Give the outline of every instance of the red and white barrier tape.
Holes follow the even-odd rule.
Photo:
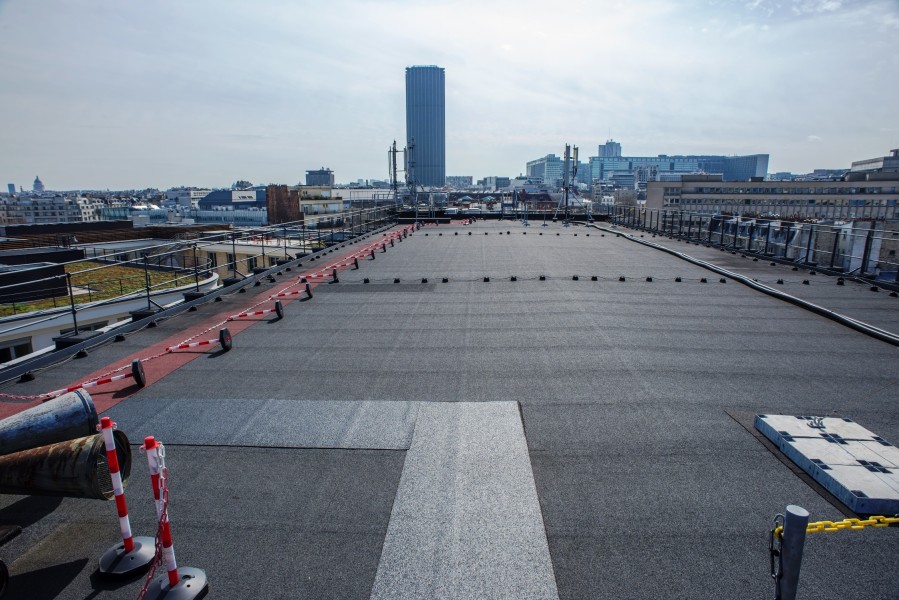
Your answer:
[[[169,352],[179,349],[185,349],[203,346],[208,345],[218,344],[220,340],[216,339],[206,340],[197,342],[185,343],[180,344],[176,346],[170,346],[166,347],[166,351]]]
[[[84,388],[88,388],[106,384],[111,382],[133,377],[133,373],[129,372],[107,377],[88,381],[75,385],[42,394],[41,396],[56,396]]]

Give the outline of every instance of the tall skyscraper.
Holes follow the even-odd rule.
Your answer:
[[[414,163],[414,180],[418,185],[429,186],[445,186],[446,169],[445,158],[445,82],[444,69],[436,66],[413,66],[406,68],[406,129],[407,149],[415,143],[410,158]],[[411,153],[407,151],[407,162]]]
[[[598,145],[599,154],[597,155],[602,158],[606,158],[621,157],[621,144],[612,140],[608,140],[605,144]]]

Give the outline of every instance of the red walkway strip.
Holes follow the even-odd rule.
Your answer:
[[[165,353],[166,347],[178,345],[186,339],[197,335],[209,328],[228,319],[233,314],[233,307],[212,315],[200,322],[170,337],[120,359],[70,383],[66,388],[106,375],[123,365],[130,365],[134,359],[142,359],[161,353],[165,354],[143,364],[148,387],[159,380],[200,356],[206,356],[207,352],[174,351]],[[105,384],[102,388],[90,387],[90,393],[99,414],[103,412],[139,391],[131,377],[125,377]],[[41,403],[38,399],[27,403],[0,401],[0,419],[10,416]],[[233,336],[261,321],[252,320],[235,320],[219,326],[223,328],[227,326]],[[248,292],[245,297],[248,304],[253,305],[273,295],[271,289],[260,289],[255,292]],[[297,274],[294,285],[302,285],[305,291],[305,284],[299,284],[301,276],[316,272],[317,266],[313,264],[303,273]],[[331,260],[339,260],[349,255],[359,252],[358,248],[346,247],[344,253]],[[367,249],[382,244],[386,241],[383,237],[377,237],[364,247]],[[281,301],[285,305],[295,301],[296,296]],[[321,283],[310,281],[310,285],[313,289]],[[391,229],[388,234],[393,233],[397,229]],[[204,306],[215,306],[211,303]]]

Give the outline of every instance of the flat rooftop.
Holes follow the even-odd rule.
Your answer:
[[[167,445],[171,520],[178,565],[205,569],[213,598],[758,598],[773,595],[767,544],[773,518],[791,503],[807,508],[813,520],[839,520],[850,514],[838,501],[800,475],[751,428],[756,413],[844,416],[899,444],[899,348],[719,275],[684,260],[619,236],[606,224],[569,226],[490,221],[425,227],[339,273],[339,283],[317,283],[309,301],[284,299],[284,319],[269,314],[228,323],[235,340],[232,351],[191,349],[146,361],[147,387],[139,390],[127,381],[89,390],[100,411],[113,418],[133,443],[133,471],[126,491],[135,535],[154,535],[155,522],[141,440],[152,434]],[[144,579],[109,584],[96,576],[98,557],[119,539],[114,503],[104,501],[0,495],[0,523],[23,525],[23,533],[0,549],[12,575],[8,598],[135,598]],[[212,327],[255,304],[269,309],[271,295],[296,285],[298,275],[323,269],[379,239],[375,235],[239,292],[93,350],[86,356],[39,372],[33,382],[3,384],[3,394],[37,394],[98,376]],[[801,577],[800,596],[820,599],[897,598],[899,528],[808,536]],[[780,277],[788,291],[893,332],[899,331],[899,299],[850,281],[837,287],[833,278],[673,240],[651,240],[772,284]],[[0,407],[6,416],[35,403],[8,398]]]

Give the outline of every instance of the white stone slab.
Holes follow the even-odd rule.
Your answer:
[[[893,465],[899,470],[899,448],[891,445],[886,446],[877,442],[856,442],[854,443],[864,447],[873,454],[880,456],[881,458],[880,463]]]
[[[826,417],[822,419],[823,428],[810,427],[810,420],[801,416],[787,415],[765,415],[761,417],[774,429],[780,432],[785,432],[794,437],[820,437],[822,433],[827,433],[837,435],[845,439],[856,440],[871,440],[877,437],[875,433],[853,421],[834,417]]]
[[[516,402],[487,402],[483,403],[423,403],[420,407],[412,442],[406,458],[372,592],[371,599],[463,599],[482,598],[515,600],[559,598],[519,410]]]
[[[895,472],[887,474],[872,472],[861,466],[851,466],[835,465],[825,470],[818,468],[816,479],[856,513],[863,514],[890,515],[899,514],[899,479]],[[857,493],[862,492],[863,496]]]
[[[876,443],[868,442],[848,441],[844,444],[834,443],[822,438],[795,438],[790,444],[800,452],[811,460],[818,460],[828,465],[860,466],[859,460],[879,464],[890,469],[899,469],[899,450],[893,447],[880,447],[886,450],[897,450],[890,458],[876,451]]]
[[[756,428],[775,444],[789,458],[854,512],[863,515],[890,515],[899,513],[899,453],[895,447],[872,441],[882,439],[856,423],[842,419],[824,419],[824,429],[808,427],[802,419],[787,415],[758,415],[755,421]],[[837,442],[827,440],[821,433],[840,436]],[[862,464],[858,461],[866,461],[870,464]]]

